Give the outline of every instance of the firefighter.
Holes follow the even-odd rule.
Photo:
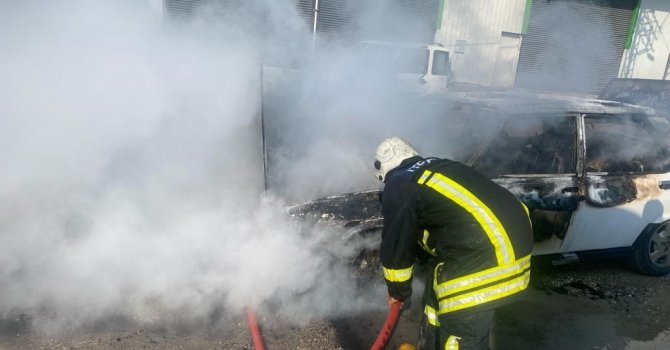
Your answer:
[[[527,287],[529,280],[532,233],[528,210],[514,195],[466,165],[452,160],[421,157],[409,143],[396,136],[383,141],[377,148],[374,165],[376,177],[386,185],[381,196],[384,222],[380,252],[383,271],[388,290],[388,304],[403,302],[410,297],[414,262],[420,261],[429,268],[422,302],[423,314],[418,347],[422,349],[487,349],[495,308],[513,300]]]

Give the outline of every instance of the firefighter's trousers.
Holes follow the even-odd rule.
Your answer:
[[[424,312],[421,323],[419,342],[417,346],[419,350],[431,350],[435,349],[444,350],[485,350],[489,349],[489,336],[493,322],[495,310],[491,309],[480,311],[465,315],[461,314],[455,315],[447,314],[438,316],[436,310],[438,310],[438,301],[434,291],[432,277],[427,279],[422,301]],[[431,271],[434,269],[429,267]]]

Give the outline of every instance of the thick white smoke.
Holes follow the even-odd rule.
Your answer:
[[[160,12],[141,2],[52,1],[48,2],[1,2],[0,15],[0,155],[2,174],[0,188],[0,313],[18,310],[84,322],[118,314],[142,321],[158,321],[176,313],[185,318],[204,317],[217,308],[238,312],[243,305],[259,305],[271,299],[296,320],[332,314],[362,307],[342,259],[351,258],[356,249],[333,238],[336,233],[301,228],[286,217],[282,200],[264,195],[259,115],[260,97],[260,59],[252,37],[245,41],[243,28],[219,26],[220,36],[203,26],[183,34],[164,29]]]

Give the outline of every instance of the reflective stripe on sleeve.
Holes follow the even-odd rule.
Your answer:
[[[428,324],[433,325],[431,326],[439,327],[440,325],[437,315],[437,311],[433,308],[428,305],[426,305],[424,309],[424,315],[426,316]]]
[[[419,177],[418,183],[420,184],[424,184],[426,180],[432,173],[431,171],[427,170],[425,170],[420,178]]]
[[[521,203],[524,209],[528,219],[529,223],[531,226],[532,228],[532,219],[531,219],[529,210],[527,206],[522,202]]]
[[[439,300],[454,294],[505,279],[522,273],[526,270],[530,268],[530,255],[528,255],[514,262],[514,263],[501,266],[497,266],[486,270],[437,284],[434,284],[434,290]]]
[[[412,273],[413,265],[409,267],[404,269],[389,269],[383,266],[383,271],[385,279],[391,282],[404,282],[410,280],[412,277]]]
[[[458,350],[459,348],[459,341],[461,338],[462,337],[457,337],[452,335],[451,337],[450,335],[445,344],[445,350]]]
[[[473,194],[465,188],[451,179],[439,173],[435,173],[425,184],[451,200],[463,208],[474,217],[485,232],[494,247],[498,264],[499,265],[509,264],[516,260],[508,235],[499,220],[490,209]],[[425,177],[427,178],[430,174],[426,170],[419,181]]]
[[[444,299],[439,301],[439,306],[438,315],[447,313],[475,306],[499,299],[517,293],[527,288],[529,282],[530,272],[529,270],[522,275],[518,277],[486,288]]]
[[[522,202],[521,203],[521,204],[523,207],[525,211],[527,216],[531,215],[529,214],[529,210],[527,206]]]

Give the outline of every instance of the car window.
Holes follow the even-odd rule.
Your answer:
[[[449,53],[444,51],[435,50],[433,59],[432,72],[433,75],[445,75],[443,76],[449,75],[450,72]]]
[[[528,174],[576,174],[575,163],[575,120],[573,116],[556,116],[521,118],[513,118],[507,121],[493,139],[486,151],[476,163],[475,168],[490,177],[497,177],[501,175]]]
[[[410,137],[422,153],[433,156],[455,160],[465,163],[472,155],[477,147],[491,138],[491,134],[499,128],[494,127],[504,117],[499,113],[476,106],[465,105],[449,100],[428,98],[419,99],[415,101],[399,100],[395,103],[391,102],[387,104],[385,113],[387,120],[392,117],[394,121],[387,125],[396,125],[400,128],[399,132]],[[407,123],[407,115],[413,115],[412,123]]]
[[[399,48],[394,59],[395,66],[398,73],[425,74],[427,70],[429,54],[429,50],[417,48]]]
[[[657,124],[647,117],[639,116],[586,115],[585,120],[586,160],[586,172],[629,173],[644,173],[665,172],[670,170],[670,145],[668,140],[667,129],[659,128]]]

